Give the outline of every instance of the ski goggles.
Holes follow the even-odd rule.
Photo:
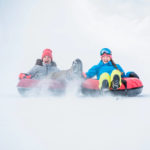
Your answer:
[[[107,48],[103,48],[100,52],[101,57],[104,53],[108,55],[112,55],[112,54],[111,50]]]

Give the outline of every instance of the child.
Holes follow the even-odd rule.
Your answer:
[[[115,64],[112,58],[112,54],[111,50],[107,48],[103,48],[100,52],[101,59],[98,65],[94,65],[91,69],[90,68],[86,74],[86,78],[91,78],[95,76],[96,74],[98,81],[99,79],[99,87],[100,89],[107,88],[112,88],[113,90],[117,90],[121,85],[121,78],[124,77],[139,77],[133,72],[128,72],[126,75],[125,73],[121,66],[119,64]]]
[[[66,70],[60,70],[58,69],[56,64],[53,60],[52,54],[52,50],[48,49],[44,49],[46,50],[43,50],[42,57],[41,59],[37,59],[36,62],[35,66],[26,74],[25,73],[21,73],[19,76],[19,79],[27,78],[40,79],[46,78],[55,79],[64,80],[68,79],[72,79],[76,77],[81,77],[82,73],[82,63],[80,59],[78,59],[74,60],[70,69]]]

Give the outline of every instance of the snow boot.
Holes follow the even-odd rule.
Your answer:
[[[82,61],[79,59],[75,59],[72,64],[71,68],[74,75],[75,76],[81,78],[82,76],[83,68]]]
[[[113,90],[117,90],[120,86],[120,82],[119,84],[120,80],[120,79],[119,75],[114,75],[112,82],[112,88]]]
[[[101,90],[108,89],[109,87],[109,85],[108,80],[103,80]]]
[[[113,90],[118,90],[116,89],[120,88],[121,84],[121,72],[118,70],[113,70],[111,74],[111,86]]]
[[[102,89],[109,89],[109,88],[111,85],[110,75],[108,73],[104,73],[102,74],[101,75],[99,81],[99,87],[100,91]]]

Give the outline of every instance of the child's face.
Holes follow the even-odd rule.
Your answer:
[[[43,59],[43,62],[46,64],[50,64],[52,60],[51,59],[49,56],[45,56]]]
[[[108,63],[111,59],[109,56],[104,56],[101,58],[104,64]]]

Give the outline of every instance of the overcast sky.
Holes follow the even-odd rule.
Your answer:
[[[147,68],[150,63],[149,57],[150,51],[149,53],[150,46],[149,42],[150,36],[150,2],[147,0],[113,0],[115,1],[107,0],[31,0],[33,1],[27,0],[22,1],[16,0],[0,0],[0,63],[4,66],[1,70],[3,79],[8,78],[12,79],[16,78],[13,82],[17,82],[17,75],[21,72],[26,72],[33,67],[36,59],[41,57],[42,50],[46,48],[51,48],[53,51],[53,56],[60,69],[65,69],[70,67],[73,59],[78,57],[82,59],[84,66],[84,70],[85,72],[93,65],[98,63],[99,59],[99,52],[101,48],[106,47],[110,48],[112,51],[114,60],[118,63],[127,71],[133,70],[143,76],[146,81],[149,77],[149,72]]]

